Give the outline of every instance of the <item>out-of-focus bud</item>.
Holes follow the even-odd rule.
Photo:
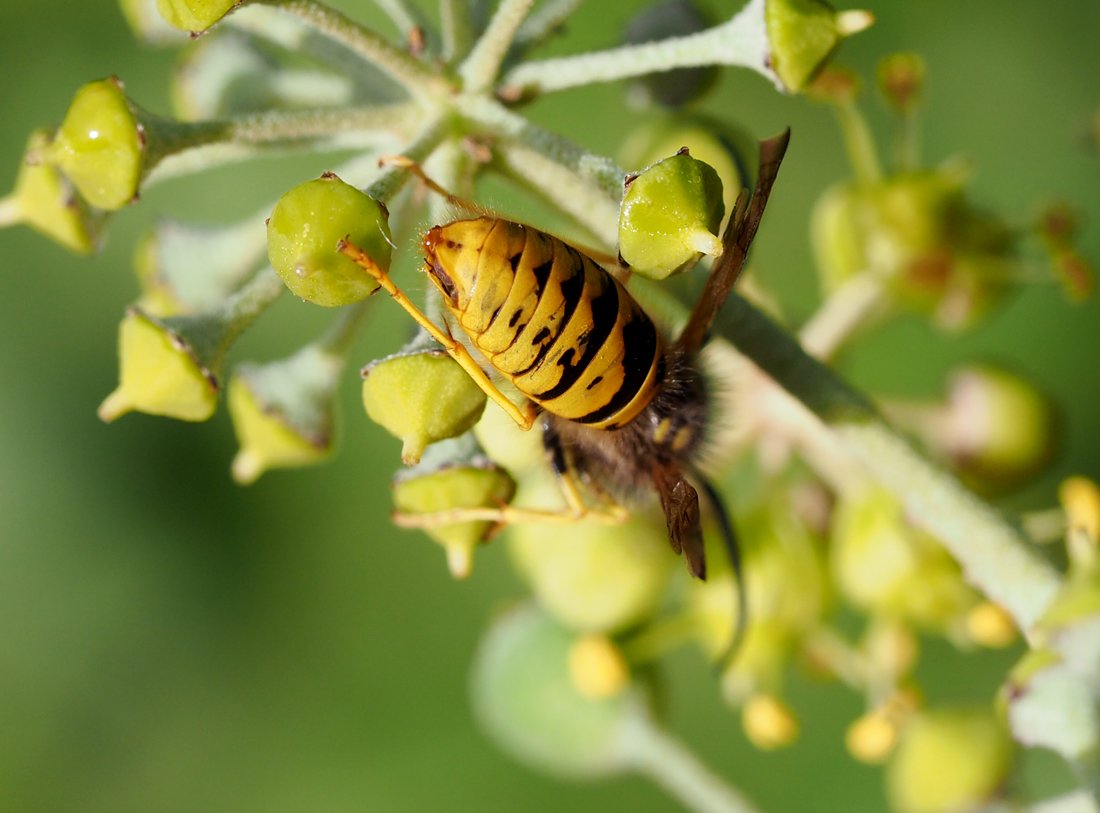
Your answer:
[[[343,239],[363,250],[383,271],[389,268],[392,252],[392,244],[388,224],[388,213],[383,205],[331,173],[326,173],[323,177],[297,185],[280,198],[268,222],[268,254],[270,262],[291,292],[303,299],[322,306],[335,307],[361,301],[378,287],[373,279],[351,259],[337,250]]]
[[[704,254],[716,256],[722,253],[722,243],[717,234],[723,215],[722,182],[713,168],[683,151],[650,166],[637,175],[628,179],[620,210],[619,229],[619,253],[634,271],[650,278],[661,279],[690,267]]]
[[[651,516],[635,514],[622,524],[612,525],[590,519],[566,524],[524,524],[511,528],[508,537],[510,553],[518,571],[531,587],[540,604],[561,623],[572,629],[588,632],[613,633],[642,622],[654,614],[664,601],[669,580],[676,567],[676,558],[669,549],[664,523]],[[539,483],[530,477],[524,481],[520,502],[525,505],[553,505],[561,502],[560,490],[551,482]]]
[[[768,694],[756,694],[748,699],[742,709],[742,726],[748,740],[760,750],[769,751],[787,747],[797,740],[799,733],[799,723],[791,707],[779,697]]]
[[[985,492],[1002,491],[1019,485],[1035,475],[1049,462],[1055,449],[1057,429],[1053,407],[1049,401],[1032,383],[1006,370],[989,365],[974,364],[956,370],[949,376],[945,402],[922,425],[925,441],[949,461],[951,465],[972,487]]]
[[[1080,476],[1066,478],[1059,486],[1059,500],[1066,514],[1068,527],[1073,531],[1079,531],[1094,544],[1100,539],[1100,487],[1090,479]]]
[[[996,798],[1007,780],[1013,757],[1013,745],[1008,733],[991,709],[945,708],[918,712],[903,729],[901,740],[888,765],[886,775],[887,791],[893,808],[900,813],[938,813],[976,809]]]
[[[481,417],[487,400],[486,395],[455,360],[439,347],[425,347],[423,342],[414,342],[413,346],[394,355],[372,362],[362,370],[363,381],[362,394],[364,406],[369,417],[403,442],[402,460],[407,466],[417,463],[427,446],[438,441],[459,436],[469,430]]]
[[[629,21],[623,40],[630,45],[692,34],[707,28],[710,23],[696,4],[688,0],[663,0],[644,8]],[[721,70],[716,65],[691,68],[684,68],[647,75],[634,84],[635,94],[644,101],[675,108],[688,104],[705,94],[716,82]]]
[[[467,509],[494,509],[509,504],[515,492],[515,483],[508,473],[481,455],[471,438],[465,436],[459,439],[443,441],[430,447],[418,466],[397,472],[393,486],[396,524],[420,528],[445,549],[449,569],[455,578],[464,579],[471,573],[474,548],[489,537],[495,526],[493,522],[479,519],[465,519],[460,514]]]
[[[196,32],[204,31],[217,22],[235,7],[242,4],[242,0],[157,0],[157,7],[165,20],[173,27],[183,31]]]
[[[822,69],[842,39],[865,29],[873,23],[873,17],[869,12],[856,10],[838,12],[824,0],[765,0],[765,19],[772,66],[786,89],[791,92],[799,92]]]
[[[899,113],[910,114],[920,102],[925,78],[925,63],[921,56],[913,52],[902,52],[889,55],[881,60],[877,69],[877,77],[879,89],[885,99]]]
[[[566,777],[593,778],[615,774],[630,767],[628,725],[637,725],[639,716],[645,716],[644,707],[637,689],[595,699],[579,691],[569,668],[576,641],[573,635],[538,608],[528,604],[496,618],[477,650],[471,683],[475,715],[487,733],[504,751],[537,769]]]
[[[1014,232],[997,217],[974,207],[964,196],[965,171],[949,166],[943,168],[900,173],[874,183],[845,182],[830,188],[818,201],[811,220],[812,243],[825,290],[831,292],[857,274],[870,273],[885,279],[896,302],[917,311],[931,314],[940,327],[956,331],[972,324],[996,303],[1019,275]]]
[[[570,648],[568,661],[570,675],[577,691],[584,697],[595,700],[613,697],[629,686],[630,678],[630,669],[622,652],[609,637],[598,634],[588,634],[577,639]]]
[[[966,615],[979,601],[978,595],[964,581],[959,567],[941,545],[928,535],[905,524],[897,501],[884,491],[873,490],[856,497],[849,497],[840,503],[835,516],[830,557],[836,584],[849,601],[863,610],[912,623],[924,628],[956,635],[961,633]]]
[[[976,643],[989,648],[1002,648],[1010,646],[1018,640],[1018,632],[1011,616],[1000,606],[990,601],[983,601],[974,607],[966,616],[965,627],[968,637]]]
[[[50,133],[44,129],[32,133],[12,193],[0,200],[0,227],[22,223],[49,237],[74,252],[86,254],[95,250],[105,216],[91,208],[81,199],[59,169],[43,159],[50,140]]]
[[[864,763],[875,765],[884,763],[889,757],[897,743],[899,734],[897,722],[883,709],[873,709],[855,720],[847,729],[845,735],[845,745],[850,754],[857,760]]]
[[[216,310],[192,316],[156,318],[137,308],[130,308],[121,324],[119,340],[120,384],[101,404],[98,415],[103,421],[110,422],[133,410],[191,421],[204,421],[215,411],[222,360],[235,339],[283,290],[276,276],[267,269]]]

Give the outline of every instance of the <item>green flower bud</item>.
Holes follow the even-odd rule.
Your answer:
[[[651,517],[635,515],[619,526],[588,520],[565,525],[532,523],[511,527],[508,538],[510,554],[517,569],[530,586],[541,605],[556,619],[569,628],[589,632],[614,633],[652,617],[663,603],[672,573],[676,571],[676,559],[669,552],[665,525]],[[552,504],[554,499],[561,500],[551,484],[543,493],[533,495],[527,481],[519,502],[526,505]]]
[[[172,26],[182,31],[197,32],[203,31],[216,23],[236,6],[241,5],[241,0],[157,0],[157,7],[165,20]]]
[[[666,38],[684,36],[704,30],[711,24],[696,5],[688,0],[664,0],[640,10],[629,22],[624,35],[624,41],[629,44],[638,44]],[[634,83],[635,92],[642,100],[673,108],[681,107],[704,95],[716,82],[720,73],[717,65],[677,69],[648,75]]]
[[[752,174],[756,165],[757,143],[747,132],[719,120],[700,114],[680,112],[663,117],[650,117],[643,126],[632,130],[620,152],[623,166],[647,166],[686,147],[691,155],[714,169],[722,182],[724,211],[732,213],[740,189],[753,186]]]
[[[304,466],[320,462],[328,457],[333,448],[336,422],[335,396],[348,348],[365,311],[363,305],[343,311],[325,335],[288,358],[262,365],[242,365],[237,368],[228,388],[228,406],[240,447],[232,468],[234,479],[241,484],[251,483],[268,469]]]
[[[515,483],[507,473],[484,457],[470,455],[469,445],[460,441],[444,441],[433,446],[418,466],[398,473],[393,484],[393,497],[399,524],[416,525],[418,516],[469,508],[497,508],[510,502],[515,492]],[[478,544],[486,540],[494,529],[493,523],[482,519],[424,526],[425,533],[446,550],[450,570],[455,578],[465,578],[470,574],[473,551]],[[402,516],[413,521],[402,523]]]
[[[1008,733],[990,709],[954,709],[920,711],[904,728],[900,742],[889,763],[886,774],[887,792],[894,809],[902,813],[937,813],[975,809],[993,800],[1000,794],[1012,764],[1013,745]]]
[[[928,535],[907,525],[895,500],[883,491],[874,490],[842,501],[835,514],[830,558],[835,583],[850,602],[863,610],[910,622],[927,629],[960,634],[967,614],[979,601],[978,595],[964,582],[959,567],[938,542]]]
[[[363,381],[362,396],[365,409],[369,417],[403,442],[402,460],[407,466],[417,463],[428,445],[444,439],[456,437],[468,431],[481,418],[487,399],[485,393],[443,349],[411,349],[373,362],[362,370]]]
[[[872,15],[865,11],[850,11],[838,12],[823,0],[765,0],[765,21],[770,51],[771,64],[786,89],[792,92],[800,91],[825,64],[842,39],[865,29],[874,21]]]
[[[99,407],[99,417],[108,423],[133,410],[191,421],[203,421],[212,416],[216,406],[222,360],[235,339],[283,290],[277,277],[268,270],[259,274],[245,287],[216,310],[191,316],[157,318],[136,307],[129,308],[121,324],[119,338],[120,384]]]
[[[953,466],[971,486],[987,491],[1009,488],[1020,484],[1036,474],[1049,462],[1054,452],[1056,433],[1054,410],[1048,399],[1029,382],[1005,370],[986,365],[972,365],[953,372],[949,379],[947,400],[939,419],[935,423],[933,441],[936,447],[947,455]]]
[[[723,216],[722,183],[714,169],[683,151],[654,164],[628,180],[620,210],[619,229],[619,253],[634,271],[650,278],[661,279],[688,268],[704,253],[715,256],[722,253],[722,243],[717,234]]]
[[[88,83],[77,92],[48,152],[48,157],[55,162],[90,204],[104,210],[117,210],[135,198],[144,168],[146,148],[145,135],[134,108],[125,95],[121,81],[114,77]]]
[[[811,223],[812,242],[826,291],[832,291],[857,274],[871,272],[886,280],[896,301],[912,309],[931,314],[941,327],[956,330],[970,325],[1004,294],[1018,270],[1013,232],[998,219],[973,207],[963,194],[963,175],[955,168],[897,174],[875,184],[844,183],[825,192],[815,208]]]
[[[228,385],[227,403],[240,448],[233,461],[232,472],[235,481],[243,485],[251,484],[268,469],[300,467],[323,462],[332,452],[332,415],[325,415],[315,434],[291,424],[282,408],[263,399],[263,394],[250,379],[264,368],[246,367],[235,372]]]
[[[121,324],[119,338],[120,384],[99,407],[99,417],[107,423],[133,410],[190,421],[203,421],[209,419],[215,411],[219,385],[215,374],[196,353],[192,344],[164,322],[148,315],[137,308],[130,308]]]
[[[373,279],[349,258],[336,249],[342,238],[364,250],[382,269],[389,269],[392,250],[387,211],[383,205],[329,172],[320,178],[297,185],[280,198],[268,222],[268,254],[270,262],[291,292],[303,299],[322,306],[333,307],[361,301],[378,287]]]
[[[627,725],[633,725],[644,713],[638,691],[626,691],[602,698],[589,697],[578,690],[570,672],[570,657],[576,642],[574,636],[537,608],[527,604],[496,618],[480,645],[473,666],[471,685],[474,713],[487,734],[505,751],[539,770],[574,778],[594,778],[612,775],[629,767]]]
[[[921,55],[911,52],[903,52],[889,55],[880,61],[876,73],[880,92],[891,106],[900,113],[911,113],[919,103],[923,88],[925,73],[925,64]]]
[[[58,171],[57,167],[43,160],[50,138],[48,131],[40,130],[32,133],[12,193],[0,201],[0,226],[24,223],[74,252],[87,254],[95,250],[105,215],[90,208],[77,195],[67,179]]]

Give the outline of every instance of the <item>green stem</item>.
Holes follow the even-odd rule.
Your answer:
[[[860,328],[866,326],[873,316],[889,302],[889,296],[882,279],[870,273],[862,273],[850,279],[830,295],[800,330],[799,339],[805,351],[819,359],[826,360],[832,358]]]
[[[316,150],[395,148],[398,144],[396,136],[423,115],[414,104],[402,103],[340,110],[290,111],[269,112],[229,119],[187,123],[156,117],[142,117],[150,143],[143,188],[153,183],[223,165],[247,160],[269,152],[308,148]]]
[[[326,355],[338,358],[343,361],[363,324],[364,318],[374,298],[369,298],[341,309],[325,333],[313,344],[318,350]]]
[[[423,100],[430,100],[449,93],[449,87],[444,79],[411,55],[394,46],[374,31],[350,19],[341,13],[316,0],[264,0],[267,4],[293,15],[334,41],[339,43],[376,66],[405,88],[410,95]]]
[[[438,147],[448,133],[448,122],[442,118],[428,119],[428,121],[413,140],[401,148],[402,155],[416,162],[422,162]],[[404,167],[390,164],[379,170],[377,175],[365,190],[370,197],[385,203],[398,193],[404,184],[409,180],[411,173]]]
[[[450,63],[468,53],[473,41],[473,33],[471,25],[470,14],[466,3],[461,0],[440,0],[440,15],[443,43],[443,57],[446,62]]]
[[[534,0],[502,0],[490,23],[458,70],[465,92],[473,94],[482,93],[489,89],[499,73],[500,68],[521,24],[532,6]]]
[[[622,196],[625,172],[610,159],[587,151],[570,141],[541,128],[489,98],[475,96],[461,98],[456,106],[474,130],[524,145],[560,167],[570,171],[585,184],[583,193],[595,203],[595,195],[601,193],[613,202],[616,220],[618,202]],[[617,227],[601,223],[595,233],[610,233],[609,226],[617,231]]]
[[[633,714],[625,725],[624,744],[630,765],[662,787],[687,808],[698,813],[758,813],[759,809],[750,801],[709,769],[682,743],[662,728],[645,713]]]
[[[403,36],[407,37],[414,28],[424,28],[420,15],[404,0],[374,0],[375,4],[388,16]]]
[[[793,337],[735,293],[719,315],[714,328],[781,386],[813,411],[877,480],[901,500],[909,517],[917,524],[937,536],[963,568],[969,580],[1008,611],[1022,630],[1030,630],[1049,604],[1060,585],[1059,575],[1047,562],[1035,554],[1020,532],[948,474],[921,458],[908,442],[885,424],[869,401],[819,362],[806,354]]]
[[[522,50],[527,50],[543,42],[561,30],[569,16],[578,9],[585,0],[547,0],[527,17],[516,34],[515,45]]]
[[[844,101],[833,105],[841,131],[844,143],[855,178],[862,183],[869,184],[879,182],[882,178],[882,171],[876,147],[866,120],[854,102]]]
[[[754,1],[725,23],[695,34],[652,42],[625,46],[605,51],[524,63],[509,71],[502,80],[502,94],[510,98],[550,92],[578,86],[624,79],[679,68],[722,64],[753,69],[783,89],[769,62],[769,47],[764,24],[763,3]]]

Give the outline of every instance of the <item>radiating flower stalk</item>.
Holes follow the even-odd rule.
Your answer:
[[[441,0],[438,26],[401,0],[376,3],[405,39],[396,42],[316,0],[121,0],[127,20],[145,40],[189,49],[172,90],[178,119],[149,115],[113,76],[83,86],[57,128],[33,133],[14,191],[0,202],[0,225],[25,223],[76,252],[93,252],[110,217],[157,181],[271,153],[356,151],[355,157],[228,225],[159,220],[135,252],[140,294],[120,327],[120,384],[99,408],[106,422],[134,410],[198,422],[214,415],[234,341],[285,291],[334,313],[325,335],[281,360],[232,365],[226,398],[240,446],[231,473],[243,485],[272,469],[308,466],[330,457],[338,435],[336,393],[370,300],[409,245],[403,216],[425,193],[409,164],[462,197],[474,195],[478,176],[493,172],[549,202],[620,276],[629,263],[632,293],[663,324],[684,319],[683,289],[663,282],[723,252],[721,224],[756,171],[755,145],[738,126],[684,108],[707,91],[719,66],[747,67],[784,92],[824,100],[835,113],[851,160],[853,177],[823,192],[810,231],[825,299],[795,338],[747,299],[768,300],[755,279],[726,305],[703,359],[707,376],[734,382],[716,407],[739,415],[734,427],[713,429],[708,473],[725,482],[731,465],[756,483],[738,503],[744,578],[710,538],[708,581],[689,581],[668,551],[665,523],[652,509],[618,506],[592,482],[580,486],[597,509],[589,519],[558,523],[566,507],[535,432],[523,434],[425,331],[398,352],[362,365],[364,411],[403,444],[393,494],[397,524],[423,529],[440,546],[455,577],[469,577],[479,548],[503,530],[508,553],[535,600],[492,623],[477,657],[473,686],[475,711],[491,736],[516,756],[553,773],[592,778],[634,769],[649,776],[692,809],[720,813],[757,809],[663,729],[653,696],[654,673],[671,649],[692,645],[717,667],[716,694],[740,711],[745,737],[762,750],[782,749],[799,737],[799,713],[785,696],[794,663],[837,680],[861,696],[866,710],[849,726],[845,745],[856,760],[886,765],[887,793],[898,811],[964,810],[1008,802],[1013,743],[1052,747],[1079,770],[1086,802],[1100,791],[1100,490],[1088,479],[1069,480],[1041,526],[1065,538],[1071,568],[1062,575],[1037,554],[1022,533],[886,424],[871,399],[851,389],[823,363],[882,321],[910,310],[953,332],[976,324],[1035,272],[1021,245],[1032,239],[1072,301],[1092,293],[1092,271],[1074,245],[1077,217],[1065,206],[1050,207],[1029,231],[971,202],[963,165],[922,165],[918,128],[924,64],[914,53],[884,59],[876,80],[896,119],[891,162],[884,162],[859,109],[859,79],[829,62],[842,40],[872,23],[865,11],[837,11],[822,0],[752,0],[726,20],[711,24],[682,0],[645,12],[618,48],[539,60],[531,52],[559,31],[581,0],[502,0],[485,21],[457,0]],[[920,438],[928,453],[983,494],[1004,491],[1033,477],[1051,457],[1051,405],[1023,376],[974,364],[954,373],[940,402],[881,401],[881,411]],[[524,117],[522,107],[540,96],[600,82],[650,80],[662,76],[642,97],[679,110],[673,118],[658,112],[622,146],[625,169]],[[1002,689],[998,708],[924,708],[915,675],[920,634],[945,638],[961,648],[1008,646],[1022,637],[1031,648]],[[428,207],[432,224],[451,220],[460,204],[433,194]],[[842,603],[864,620],[861,631],[841,633],[834,610]],[[423,309],[438,324],[444,308],[431,293]],[[729,651],[738,623],[748,630],[739,648]],[[527,517],[504,530],[504,516]]]

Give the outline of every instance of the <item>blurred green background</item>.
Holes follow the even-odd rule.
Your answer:
[[[116,322],[136,291],[129,264],[134,239],[159,211],[208,218],[241,216],[332,163],[319,157],[259,164],[160,186],[115,219],[107,245],[93,260],[75,258],[24,229],[0,231],[4,288],[0,313],[0,809],[15,811],[172,811],[677,810],[676,803],[635,777],[590,785],[559,784],[510,761],[478,733],[465,700],[468,664],[479,633],[494,612],[523,594],[499,545],[482,553],[469,583],[452,583],[436,546],[389,525],[387,486],[399,445],[368,424],[359,407],[357,376],[347,374],[342,451],[330,466],[268,475],[247,490],[232,485],[227,469],[235,447],[225,414],[197,427],[136,415],[109,427],[96,420],[95,407],[116,382]],[[875,28],[844,45],[840,58],[867,76],[880,56],[898,49],[917,49],[930,64],[923,145],[930,162],[960,154],[974,163],[976,200],[1017,222],[1031,217],[1041,202],[1063,197],[1095,215],[1100,208],[1100,156],[1090,130],[1100,103],[1100,6],[1093,1],[1006,4],[998,0],[877,0]],[[952,362],[975,357],[1008,361],[1055,395],[1064,416],[1063,448],[1050,476],[1005,503],[1020,510],[1048,505],[1058,477],[1073,471],[1100,476],[1100,376],[1096,375],[1100,307],[1067,305],[1054,285],[1029,287],[982,327],[956,339],[932,334],[916,320],[904,320],[864,341],[842,361],[848,375],[876,393],[931,394]],[[27,132],[61,117],[73,91],[87,80],[117,73],[146,108],[163,113],[173,54],[135,45],[112,0],[1,0],[0,188],[10,189]],[[884,807],[879,771],[852,763],[842,749],[843,726],[861,709],[859,699],[834,687],[796,682],[793,700],[804,717],[804,738],[784,754],[760,754],[745,744],[736,714],[722,707],[709,668],[692,652],[670,663],[670,726],[768,810],[878,810]],[[801,99],[779,97],[758,77],[728,71],[705,108],[737,119],[760,137],[790,123],[794,142],[755,255],[758,272],[797,320],[810,313],[817,298],[806,234],[809,208],[824,186],[847,172],[830,112]],[[621,87],[604,86],[563,94],[536,105],[533,116],[592,148],[610,154],[644,114],[623,110]],[[921,677],[933,701],[988,697],[1011,655],[972,660],[931,645]],[[270,358],[287,353],[322,326],[324,315],[286,296],[241,343],[232,358]],[[587,3],[556,50],[565,52],[610,44],[639,2]],[[376,308],[353,364],[393,350],[407,329],[394,308]],[[1064,778],[1056,761],[1033,756],[1024,769],[1034,787],[1057,787]],[[1100,228],[1088,222],[1082,248],[1100,260]],[[340,7],[375,16],[371,2],[346,0]],[[882,133],[885,115],[873,100],[865,106]],[[711,1],[716,16],[727,16],[735,5]]]

